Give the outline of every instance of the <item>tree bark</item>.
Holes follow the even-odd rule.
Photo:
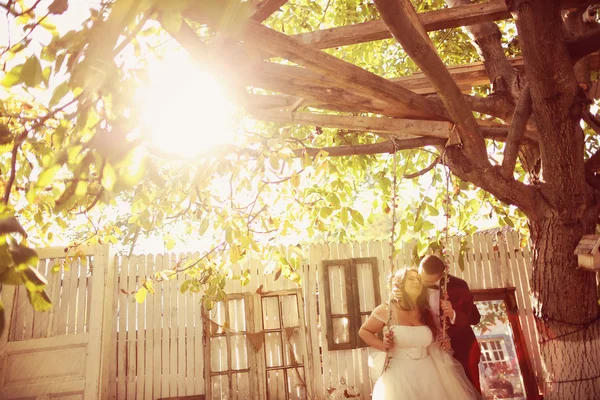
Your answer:
[[[558,3],[542,0],[512,1],[511,11],[515,17],[524,59],[527,82],[531,90],[533,113],[540,136],[540,153],[542,164],[541,182],[538,187],[539,199],[535,212],[526,212],[529,219],[533,251],[532,297],[545,374],[544,399],[600,399],[600,327],[595,274],[578,270],[574,250],[584,234],[594,233],[599,213],[598,202],[591,187],[585,182],[584,159],[584,136],[579,124],[585,100],[573,67],[565,38],[565,30]]]

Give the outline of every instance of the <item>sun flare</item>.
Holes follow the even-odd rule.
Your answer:
[[[157,61],[148,67],[149,84],[139,90],[138,95],[142,124],[150,136],[151,145],[162,152],[178,155],[187,158],[210,152],[216,146],[234,142],[237,133],[236,120],[236,107],[226,90],[212,75],[192,61],[187,55],[176,53],[170,55],[163,61]]]

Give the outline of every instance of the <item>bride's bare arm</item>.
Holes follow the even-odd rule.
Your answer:
[[[393,341],[391,337],[391,331],[385,341],[376,336],[382,330],[385,325],[383,321],[387,319],[387,308],[385,305],[381,305],[375,308],[367,320],[364,322],[359,331],[359,335],[369,346],[382,351],[386,351],[392,347]]]

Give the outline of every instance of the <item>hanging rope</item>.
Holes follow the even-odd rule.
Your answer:
[[[446,161],[446,150],[445,148],[440,157],[441,161],[445,168],[446,174],[445,203],[445,230],[444,245],[442,251],[443,260],[445,265],[449,265],[448,255],[449,239],[450,213],[450,191],[451,173]],[[441,347],[448,352],[452,353],[450,342],[447,331],[449,326],[447,317],[442,317],[442,329],[440,341]],[[442,284],[440,288],[441,293],[440,294],[442,299],[448,300],[447,286],[449,271],[447,266],[443,272]]]

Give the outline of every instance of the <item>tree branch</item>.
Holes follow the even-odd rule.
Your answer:
[[[567,46],[571,57],[574,63],[580,59],[600,49],[600,29],[596,29],[592,31],[585,33],[574,39],[567,40]]]
[[[515,110],[509,130],[503,155],[503,159],[501,168],[501,172],[504,177],[508,179],[512,178],[518,155],[522,137],[523,137],[528,121],[532,113],[532,108],[531,93],[528,85],[522,92]]]
[[[289,0],[264,0],[259,4],[258,8],[251,17],[251,19],[259,23],[261,23],[268,18]]]
[[[458,127],[461,140],[464,145],[464,150],[475,163],[482,166],[488,164],[486,146],[476,121],[467,102],[437,53],[420,22],[414,9],[409,0],[375,0],[376,5],[383,19],[394,36],[413,60],[431,81],[450,115]]]
[[[501,33],[497,25],[493,22],[488,22],[466,27],[463,28],[471,37],[476,47],[485,66],[490,81],[493,82],[498,77],[502,77],[509,87],[513,87],[513,83],[517,77],[517,73],[507,60],[501,42]],[[445,0],[449,7],[465,6],[471,4],[471,0]]]
[[[440,157],[438,156],[432,163],[425,168],[421,170],[411,174],[404,174],[403,178],[408,179],[412,179],[416,178],[425,174],[435,167],[440,161]]]

